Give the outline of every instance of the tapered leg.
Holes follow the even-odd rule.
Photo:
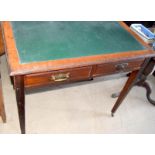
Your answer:
[[[6,117],[5,110],[3,102],[3,96],[2,91],[1,78],[0,81],[0,116],[1,116],[4,123],[6,122]]]
[[[154,58],[146,58],[143,64],[142,65],[140,70],[134,71],[130,74],[128,79],[126,83],[117,100],[114,106],[111,111],[112,117],[116,111],[126,96],[130,90],[134,85],[142,86],[143,83],[145,82],[147,75],[150,75],[148,74],[152,71],[154,64]],[[143,88],[144,86],[143,84]]]
[[[1,84],[1,74],[0,77],[0,115],[2,118],[3,122],[6,122],[6,118],[4,106],[3,101],[2,87]],[[2,34],[1,23],[0,25],[0,56],[4,54],[5,52],[4,51],[4,47]]]
[[[155,105],[155,100],[152,99],[151,96],[152,91],[150,86],[148,82],[147,84],[147,76],[151,73],[154,68],[155,64],[155,58],[149,58],[145,60],[143,65],[136,78],[136,82],[135,80],[134,85],[142,87],[146,89],[146,95],[148,100],[151,104]],[[120,103],[120,101],[121,95],[122,93],[123,95],[123,91],[121,94],[120,93],[118,93],[112,94],[113,99],[114,98],[119,96],[118,100],[117,101],[112,110],[112,117],[113,115],[113,114],[117,109]],[[153,74],[155,75],[155,70]]]
[[[129,77],[126,83],[119,96],[114,106],[111,111],[112,115],[113,116],[116,111],[126,96],[134,84],[134,83],[139,71],[137,70],[138,71],[133,71]]]
[[[1,116],[4,123],[6,122],[6,114],[5,113],[4,103],[3,103],[2,83],[1,83],[1,72],[0,72],[0,116]],[[1,47],[0,48],[1,49]],[[0,45],[1,46],[1,45]]]
[[[24,83],[24,76],[20,75],[21,76],[16,76],[15,79],[15,85],[16,97],[18,110],[19,120],[21,131],[22,134],[25,134],[25,98]]]

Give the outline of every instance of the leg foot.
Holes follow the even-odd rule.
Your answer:
[[[114,113],[111,112],[111,116],[114,117]]]
[[[89,80],[88,78],[88,81],[92,81],[93,79],[94,78],[90,78]]]
[[[117,98],[118,96],[119,98],[120,92],[116,93],[114,93],[110,96],[113,98]]]

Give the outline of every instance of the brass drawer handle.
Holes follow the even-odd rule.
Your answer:
[[[70,74],[71,73],[61,73],[59,74],[53,75],[51,76],[51,80],[57,81],[55,82],[65,81],[69,78]]]
[[[119,71],[125,71],[128,67],[128,63],[122,63],[124,64],[119,64],[115,65],[116,70]]]

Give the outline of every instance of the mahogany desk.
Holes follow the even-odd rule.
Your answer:
[[[112,110],[112,115],[113,115],[133,85],[141,81],[144,69],[155,54],[155,52],[146,44],[133,32],[129,28],[125,23],[121,22],[1,22],[4,43],[9,69],[9,71],[16,94],[19,117],[21,132],[25,134],[25,89],[35,87],[39,87],[45,85],[51,85],[93,79],[94,77],[107,75],[124,72],[131,72],[131,73],[117,101]]]

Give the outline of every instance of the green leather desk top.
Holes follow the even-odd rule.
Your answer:
[[[141,50],[145,48],[133,37],[123,28],[116,22],[11,22],[13,30],[14,38],[15,38],[16,46],[21,63],[25,63],[45,61],[52,60],[60,59],[81,57],[85,56],[96,55],[121,52]]]

